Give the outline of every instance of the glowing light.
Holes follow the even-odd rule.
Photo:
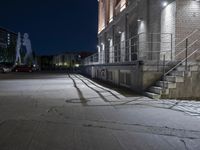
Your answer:
[[[163,4],[163,7],[166,7],[168,4],[168,2],[163,2],[162,6]]]
[[[75,64],[75,67],[79,67],[80,65],[79,64]]]

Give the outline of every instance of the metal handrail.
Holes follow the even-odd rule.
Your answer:
[[[182,41],[178,44],[177,45],[176,47],[182,43],[185,42],[186,46],[183,50],[176,55],[176,57],[178,56],[185,51],[186,55],[185,58],[184,58],[178,63],[176,65],[166,72],[165,56],[164,55],[163,65],[164,63],[163,70],[163,92],[165,89],[165,82],[164,82],[167,75],[177,68],[178,67],[183,63],[185,62],[185,68],[187,72],[188,64],[188,59],[192,56],[198,51],[200,50],[198,48],[189,55],[188,54],[188,48],[192,47],[193,45],[199,41],[200,41],[200,39],[196,39],[194,42],[189,45],[188,44],[188,38],[195,34],[195,33],[199,31],[199,29],[197,29],[195,30],[188,36]]]
[[[196,49],[195,51],[191,53],[188,57],[185,58],[175,66],[169,70],[169,71],[164,74],[164,76],[168,75],[170,73],[179,66],[183,63],[189,58],[194,55],[198,50],[199,52],[199,49]]]
[[[200,31],[199,29],[195,29],[192,33],[187,36],[181,41],[177,44],[176,45],[175,47],[179,46],[181,44],[187,39],[189,38],[197,32]]]
[[[200,40],[195,40],[194,42],[189,45],[188,45],[187,49],[188,48],[192,47],[195,43],[199,41]],[[176,55],[176,58],[178,56],[186,50],[186,48],[183,49],[183,50]]]
[[[175,54],[175,58],[179,56],[181,54],[187,49],[185,47],[182,51],[181,49],[181,53],[180,51],[176,56]],[[188,48],[192,47],[195,43],[199,41],[200,40],[195,40],[194,42],[187,46],[187,48]],[[170,62],[167,62],[169,63],[166,63],[167,66]],[[186,40],[187,40],[187,39],[186,38]]]

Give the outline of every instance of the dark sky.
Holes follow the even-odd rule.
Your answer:
[[[97,17],[98,10],[97,5],[97,0],[1,0],[0,7],[0,26],[10,29],[16,32],[25,32],[29,33],[33,48],[37,54],[55,54],[60,52],[69,51],[95,51],[97,43]]]

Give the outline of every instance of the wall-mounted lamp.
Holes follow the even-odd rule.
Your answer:
[[[163,7],[166,7],[168,4],[168,2],[164,1],[162,4]]]
[[[119,31],[117,32],[120,34],[123,32]]]
[[[141,22],[143,20],[140,18],[136,21]]]

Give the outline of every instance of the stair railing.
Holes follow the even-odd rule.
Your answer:
[[[185,48],[180,51],[176,56],[175,54],[175,58],[176,58],[181,55],[181,54],[185,52],[185,57],[180,60],[175,66],[170,69],[171,70],[166,71],[167,69],[167,64],[170,62],[166,63],[165,55],[164,54],[163,61],[163,78],[162,76],[163,80],[163,91],[165,91],[165,82],[166,76],[182,64],[185,63],[185,69],[187,72],[188,68],[188,59],[190,58],[199,51],[199,48],[195,49],[192,53],[189,54],[188,52],[189,48],[190,48],[196,44],[196,43],[200,41],[200,39],[199,38],[195,40],[190,44],[189,43],[189,38],[193,36],[195,34],[200,31],[199,29],[195,29],[195,30],[180,42],[176,45],[175,49],[180,45],[185,43]]]

